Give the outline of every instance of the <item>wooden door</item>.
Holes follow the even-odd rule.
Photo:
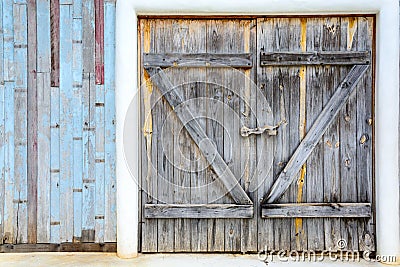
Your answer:
[[[262,250],[310,250],[319,251],[333,249],[374,250],[373,167],[373,17],[261,18],[252,19],[140,19],[141,123],[142,127],[141,140],[141,252],[256,252]]]

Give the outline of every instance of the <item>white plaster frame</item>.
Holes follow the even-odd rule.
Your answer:
[[[133,178],[139,176],[139,157],[140,153],[139,138],[139,108],[132,121],[128,130],[132,138],[130,142],[123,142],[124,119],[129,106],[139,88],[138,81],[138,40],[137,15],[288,15],[363,14],[376,14],[377,19],[376,104],[375,111],[376,121],[375,125],[376,133],[375,175],[376,187],[376,217],[377,253],[381,255],[395,255],[400,259],[399,186],[399,152],[398,148],[399,132],[398,126],[399,114],[399,13],[397,0],[249,0],[201,0],[197,1],[179,0],[117,0],[116,19],[116,164],[117,186],[117,230],[118,256],[125,258],[136,257],[138,253],[138,187]],[[124,146],[134,152],[133,170],[129,171],[124,152]]]

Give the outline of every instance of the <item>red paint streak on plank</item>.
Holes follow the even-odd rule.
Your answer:
[[[36,81],[37,63],[37,27],[36,0],[28,0],[27,6],[28,40],[28,47],[27,51],[28,55],[28,78],[27,107],[28,111],[27,124],[27,151],[28,155],[27,162],[27,194],[28,201],[27,205],[28,221],[28,227],[27,231],[28,237],[28,243],[37,243],[37,189],[38,167],[38,150],[37,146],[38,138],[38,119],[37,96],[37,85]]]
[[[95,68],[96,80],[96,84],[104,84],[104,0],[95,0]]]
[[[60,65],[59,49],[60,43],[60,9],[59,0],[50,0],[50,12],[51,34],[51,87],[59,87]]]

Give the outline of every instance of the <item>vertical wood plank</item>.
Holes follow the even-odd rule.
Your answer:
[[[307,131],[309,130],[322,110],[323,93],[323,89],[321,86],[321,81],[323,78],[323,67],[317,66],[313,66],[311,67],[307,67],[307,86],[306,101],[307,105],[306,118],[306,125]],[[307,161],[307,177],[305,181],[305,184],[307,188],[306,196],[307,202],[323,202],[323,179],[320,178],[323,176],[323,148],[322,139],[321,139]],[[307,220],[307,227],[308,249],[311,250],[318,250],[324,247],[324,227],[322,218],[311,218]],[[307,29],[310,34],[307,39],[307,50],[312,51],[318,51],[321,49],[323,32],[323,20],[314,18],[307,21],[308,26]]]
[[[105,26],[104,44],[105,48],[104,57],[104,65],[105,71],[104,75],[105,105],[105,171],[105,199],[107,200],[105,204],[105,225],[104,242],[116,242],[116,195],[115,158],[115,81],[115,70],[114,72],[115,61],[115,1],[105,1]]]
[[[290,105],[289,100],[288,70],[284,67],[273,69],[272,89],[273,91],[273,113],[275,114],[276,122],[287,120]],[[279,129],[279,135],[276,137],[274,165],[274,177],[277,177],[288,160],[289,156],[289,128],[287,123],[283,123]],[[289,51],[289,23],[288,19],[283,19],[279,18],[274,20],[274,27],[271,33],[274,37],[271,49],[274,51]],[[274,221],[275,240],[275,249],[287,249],[290,245],[290,238],[291,234],[289,229],[291,229],[290,224],[290,219],[278,219]],[[287,203],[289,200],[290,192],[286,192],[280,200],[279,203]]]
[[[6,203],[5,194],[5,150],[6,146],[5,139],[5,111],[4,106],[5,108],[4,94],[5,90],[4,85],[4,74],[3,70],[4,60],[4,35],[2,31],[0,34],[0,174],[3,178],[0,182],[0,203],[2,203],[0,206],[0,244],[3,244],[4,222],[4,204]],[[3,28],[3,1],[0,1],[0,28],[4,29]]]
[[[207,99],[206,106],[206,131],[207,135],[216,145],[218,151],[226,160],[229,154],[228,148],[224,150],[224,131],[220,124],[226,124],[227,131],[231,132],[234,122],[231,117],[226,121],[224,117],[224,111],[218,103],[224,99],[224,88],[220,85],[224,84],[226,78],[223,70],[206,69],[206,95]],[[206,38],[207,42],[207,53],[228,52],[229,42],[231,37],[230,34],[235,34],[233,31],[229,34],[227,27],[234,27],[228,24],[226,20],[210,20],[207,24],[207,34]],[[208,219],[208,251],[225,251],[228,236],[225,228],[228,222],[223,219]],[[212,171],[213,179],[208,184],[207,189],[208,199],[208,203],[218,203],[231,202],[231,200],[224,198],[225,193],[221,188],[220,184],[216,180],[215,173]],[[237,229],[233,227],[241,227],[237,224],[232,224],[232,237],[240,232],[240,228]],[[238,171],[232,170],[235,175],[238,176]],[[231,239],[231,245],[234,239]]]
[[[4,222],[4,215],[5,193],[5,150],[6,146],[5,139],[5,132],[4,107],[5,103],[4,102],[4,74],[3,70],[4,60],[4,35],[2,31],[0,34],[0,174],[3,178],[0,183],[0,202],[2,203],[0,206],[0,244],[3,244]],[[0,1],[0,28],[3,28],[3,3],[4,2]]]
[[[45,73],[38,73],[37,79],[38,99],[38,162],[38,203],[37,209],[38,213],[37,220],[37,243],[50,243],[50,197],[51,195],[50,190],[51,182],[50,171],[51,165],[50,156],[51,158],[50,149],[51,142],[50,139],[50,100],[51,102],[50,94],[51,90],[50,85],[50,72]]]
[[[272,81],[273,77],[272,72],[272,67],[260,67],[260,52],[264,52],[270,51],[274,36],[271,34],[273,30],[273,18],[258,18],[257,23],[257,84],[262,95],[260,98],[265,100],[264,105],[257,104],[257,122],[260,126],[267,125],[273,125],[276,120],[271,108],[273,104],[273,94]],[[257,137],[257,156],[258,166],[257,170],[259,187],[258,188],[259,199],[254,200],[255,205],[260,205],[262,197],[269,191],[273,181],[273,171],[274,147],[275,139],[265,134]],[[263,219],[257,215],[258,221],[258,251],[269,251],[274,249],[274,219]]]
[[[14,213],[14,206],[13,202],[14,196],[14,186],[15,182],[14,177],[14,82],[5,82],[5,144],[7,144],[5,150],[5,170],[4,174],[5,188],[5,192],[4,199],[5,197],[4,210],[4,226],[3,239],[4,243],[14,243]]]
[[[3,237],[3,243],[14,243],[14,223],[13,219],[14,215],[14,203],[13,205],[15,179],[14,178],[14,79],[14,30],[13,1],[11,0],[2,1],[3,5],[2,20],[3,24],[4,56],[3,62],[4,70],[4,114],[4,132],[5,152],[4,156],[5,160],[4,167],[4,187],[5,192],[4,196],[5,202],[4,201]]]
[[[14,4],[14,18],[19,18],[14,20],[14,59],[15,64],[14,113],[15,122],[14,127],[14,136],[15,140],[14,147],[15,154],[14,165],[15,176],[14,197],[15,213],[14,211],[15,243],[25,243],[29,240],[27,239],[28,225],[32,227],[29,222],[27,206],[32,208],[33,205],[36,210],[36,203],[30,205],[26,200],[31,200],[27,194],[27,75],[27,67],[28,62],[27,55],[27,6],[24,4]]]
[[[341,188],[341,202],[357,202],[357,162],[356,158],[357,144],[357,124],[357,103],[356,99],[357,93],[351,95],[347,102],[340,112],[340,158]],[[357,31],[357,18],[353,17],[341,18],[341,51],[354,51],[357,47]],[[341,219],[341,238],[347,241],[347,245],[346,249],[353,250],[358,250],[358,232],[357,221],[354,219]],[[340,67],[341,78],[345,77],[349,70],[349,67]]]
[[[37,98],[37,86],[36,82],[37,62],[37,27],[36,4],[36,0],[27,0],[27,22],[30,27],[28,27],[28,86],[28,104],[27,109],[29,110],[28,117],[28,132],[30,133],[28,136],[28,153],[29,157],[27,158],[28,172],[27,189],[28,187],[28,243],[36,243],[37,239],[37,177],[38,173],[37,150],[37,137],[38,129],[37,125],[38,121]]]
[[[4,83],[0,85],[0,174],[3,178],[0,182],[0,202],[2,203],[0,206],[0,244],[3,244],[4,222],[4,204],[6,203],[5,194],[5,150],[6,146],[5,139],[5,123],[4,116],[5,118],[4,109],[5,104],[4,99]],[[2,3],[0,3],[0,25],[2,25]],[[3,50],[2,43],[0,45],[0,50]],[[3,38],[0,34],[0,43]],[[1,62],[2,65],[2,58],[0,58]]]
[[[323,184],[324,188],[323,197],[324,202],[340,202],[340,167],[339,148],[340,144],[339,133],[339,118],[336,118],[328,128],[323,137],[324,154],[323,157]],[[340,39],[341,33],[340,18],[328,18],[324,20],[323,29],[322,50],[327,51],[340,50]],[[326,66],[324,69],[324,78],[321,85],[323,89],[323,107],[329,101],[335,90],[341,81],[339,68]],[[340,219],[334,218],[325,218],[324,221],[325,245],[325,250],[334,250],[338,248],[337,245],[340,238]]]
[[[96,80],[96,84],[104,84],[104,0],[96,0],[95,3],[95,66]]]
[[[59,80],[60,56],[59,52],[60,40],[60,9],[59,0],[50,0],[50,16],[51,38],[51,87],[59,87]]]
[[[248,136],[245,144],[248,155],[246,165],[244,166],[243,173],[242,186],[251,199],[257,201],[258,195],[255,189],[258,185],[255,175],[257,158],[256,153],[256,135]],[[241,123],[248,125],[256,125],[256,121],[257,93],[253,85],[256,78],[256,68],[252,68],[244,71],[244,79],[243,83],[244,93],[244,109],[242,114],[243,116]],[[243,253],[257,251],[257,220],[254,218],[249,220],[244,218],[241,222],[241,246],[240,251]],[[256,25],[254,20],[244,20],[239,23],[243,29],[243,52],[253,54],[253,58],[256,58]],[[255,205],[254,210],[254,214],[259,214],[259,205]]]
[[[186,133],[186,154],[186,158],[191,161],[189,166],[185,167],[191,170],[190,179],[190,203],[208,203],[207,186],[207,170],[204,170],[206,161],[197,146],[192,141],[189,135]],[[205,98],[207,94],[207,85],[202,81],[206,80],[206,71],[203,69],[192,68],[187,70],[186,74],[186,78],[193,82],[185,87],[185,94],[191,109],[203,127],[205,128],[206,122],[207,111]],[[195,219],[190,220],[191,225],[190,250],[193,251],[207,251],[208,241],[207,243],[208,233],[208,224],[207,220]],[[190,24],[188,35],[192,44],[192,46],[188,48],[195,53],[195,51],[206,52],[206,44],[207,22],[197,20]],[[193,81],[194,76],[198,82]],[[193,44],[194,39],[197,43]]]
[[[144,71],[141,67],[141,85],[140,89],[141,105],[141,120],[140,124],[143,132],[141,136],[142,151],[141,164],[141,175],[142,203],[157,203],[157,189],[158,175],[157,167],[158,163],[157,156],[157,143],[160,138],[160,133],[159,128],[161,128],[159,123],[153,124],[153,116],[155,121],[162,120],[164,112],[160,112],[160,108],[155,99],[160,97],[150,81],[150,77]],[[140,251],[145,252],[157,251],[157,220],[148,220],[141,215],[142,223],[141,225],[142,229],[141,243],[142,247]],[[140,25],[140,41],[141,53],[147,53],[154,50],[154,44],[156,41],[154,37],[156,31],[159,31],[153,20],[141,20]],[[140,59],[140,66],[142,66],[142,62]],[[157,41],[162,41],[158,39]]]
[[[61,243],[60,232],[60,91],[58,87],[51,87],[50,98],[50,136],[50,178],[51,176],[50,185],[50,243]]]
[[[90,231],[94,231],[95,217],[95,209],[94,205],[95,197],[95,156],[94,131],[94,122],[92,119],[93,115],[90,116],[91,112],[95,113],[91,107],[91,99],[90,95],[93,94],[94,80],[94,74],[84,73],[83,78],[82,94],[83,100],[83,147],[84,163],[83,180],[82,225],[82,242],[94,242],[91,238]]]
[[[73,122],[72,101],[73,97],[72,78],[72,61],[73,57],[72,52],[72,36],[73,32],[72,9],[71,5],[60,5],[60,57],[62,60],[60,64],[60,147],[60,198],[62,201],[60,203],[60,208],[62,211],[60,214],[61,236],[61,242],[71,242],[73,235],[73,194],[72,189],[73,183],[72,179],[73,175],[73,127],[72,129]]]
[[[161,129],[162,129],[162,135],[158,144],[157,151],[159,159],[163,164],[158,164],[159,177],[157,186],[159,202],[166,203],[173,203],[173,185],[172,187],[174,171],[174,153],[173,153],[175,145],[173,137],[174,135],[174,128],[170,121],[166,121],[168,116],[173,116],[172,110],[167,102],[163,101],[162,111],[164,115],[161,122],[165,122]],[[175,222],[173,219],[162,219],[158,221],[158,252],[171,252],[174,248]],[[170,52],[172,44],[166,40],[173,40],[172,29],[172,20],[166,20],[159,24],[159,28],[155,35],[155,52]]]
[[[105,179],[104,174],[104,166],[105,162],[104,157],[104,95],[104,85],[96,85],[95,98],[95,123],[96,127],[95,138],[95,174],[96,172],[95,185],[96,189],[95,190],[96,194],[95,201],[95,242],[100,243],[104,243],[104,212],[105,214],[104,206],[105,202],[104,195],[105,191],[104,186]]]
[[[3,76],[4,81],[14,81],[14,38],[14,29],[13,24],[14,26],[13,7],[13,0],[4,0],[2,5],[3,11],[2,13],[3,17],[3,35],[4,47],[3,66],[4,78]]]
[[[37,8],[36,6],[37,12],[37,43],[41,45],[37,45],[37,72],[41,72],[50,73],[51,71],[51,32],[50,5],[50,1],[46,0],[37,0]]]
[[[83,180],[82,235],[82,242],[94,242],[95,212],[95,166],[95,106],[95,79],[94,75],[95,69],[94,65],[95,53],[95,9],[94,0],[82,0],[82,44],[83,54],[82,58],[83,76],[82,98],[83,106],[83,137],[84,171]]]
[[[37,40],[38,44],[37,51],[37,69],[38,73],[37,80],[38,116],[38,179],[37,226],[37,243],[48,243],[50,240],[50,92],[51,80],[50,82],[51,62],[51,41],[50,18],[50,5],[49,1],[41,0],[37,0]]]
[[[82,0],[82,32],[83,54],[83,71],[86,73],[94,73],[95,70],[94,65],[95,41],[95,37],[94,32],[95,34],[94,19],[95,14],[94,5],[94,0]]]
[[[74,214],[73,218],[74,222],[73,227],[73,242],[81,242],[82,224],[82,203],[83,187],[82,183],[83,171],[83,131],[82,126],[83,122],[82,109],[82,33],[82,20],[76,12],[80,9],[75,5],[81,5],[81,1],[74,1],[73,12],[73,39],[72,44],[73,58],[72,69],[73,97],[72,101],[73,117],[73,204]]]
[[[287,121],[289,129],[289,151],[290,155],[293,153],[306,133],[306,102],[307,84],[306,73],[307,71],[305,66],[288,68],[289,78],[288,84],[289,88],[289,104],[288,119]],[[307,49],[307,19],[303,18],[296,19],[291,18],[289,22],[289,51],[301,51],[305,52]],[[295,218],[294,220],[290,220],[291,230],[291,242],[290,246],[292,250],[302,250],[307,248],[307,229],[306,227],[307,221],[302,218]],[[289,199],[290,203],[305,202],[307,189],[304,185],[307,170],[305,163],[298,175],[297,182],[292,184],[289,189]]]
[[[374,203],[373,194],[373,167],[374,163],[372,158],[373,152],[373,85],[372,81],[373,69],[369,68],[359,84],[357,89],[357,140],[357,190],[358,202],[365,202]],[[358,223],[359,251],[375,251],[374,209],[372,209],[372,214],[371,218],[364,219],[360,219]],[[357,50],[373,50],[372,40],[374,40],[373,33],[374,18],[370,17],[359,17],[357,22],[358,32]]]

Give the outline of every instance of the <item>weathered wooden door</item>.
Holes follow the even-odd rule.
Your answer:
[[[317,251],[341,249],[354,250],[375,250],[373,187],[373,55],[374,17],[354,17],[215,19],[174,19],[144,18],[140,20],[141,124],[142,128],[141,187],[141,252],[221,251],[232,252],[256,252],[262,250],[312,250]]]

